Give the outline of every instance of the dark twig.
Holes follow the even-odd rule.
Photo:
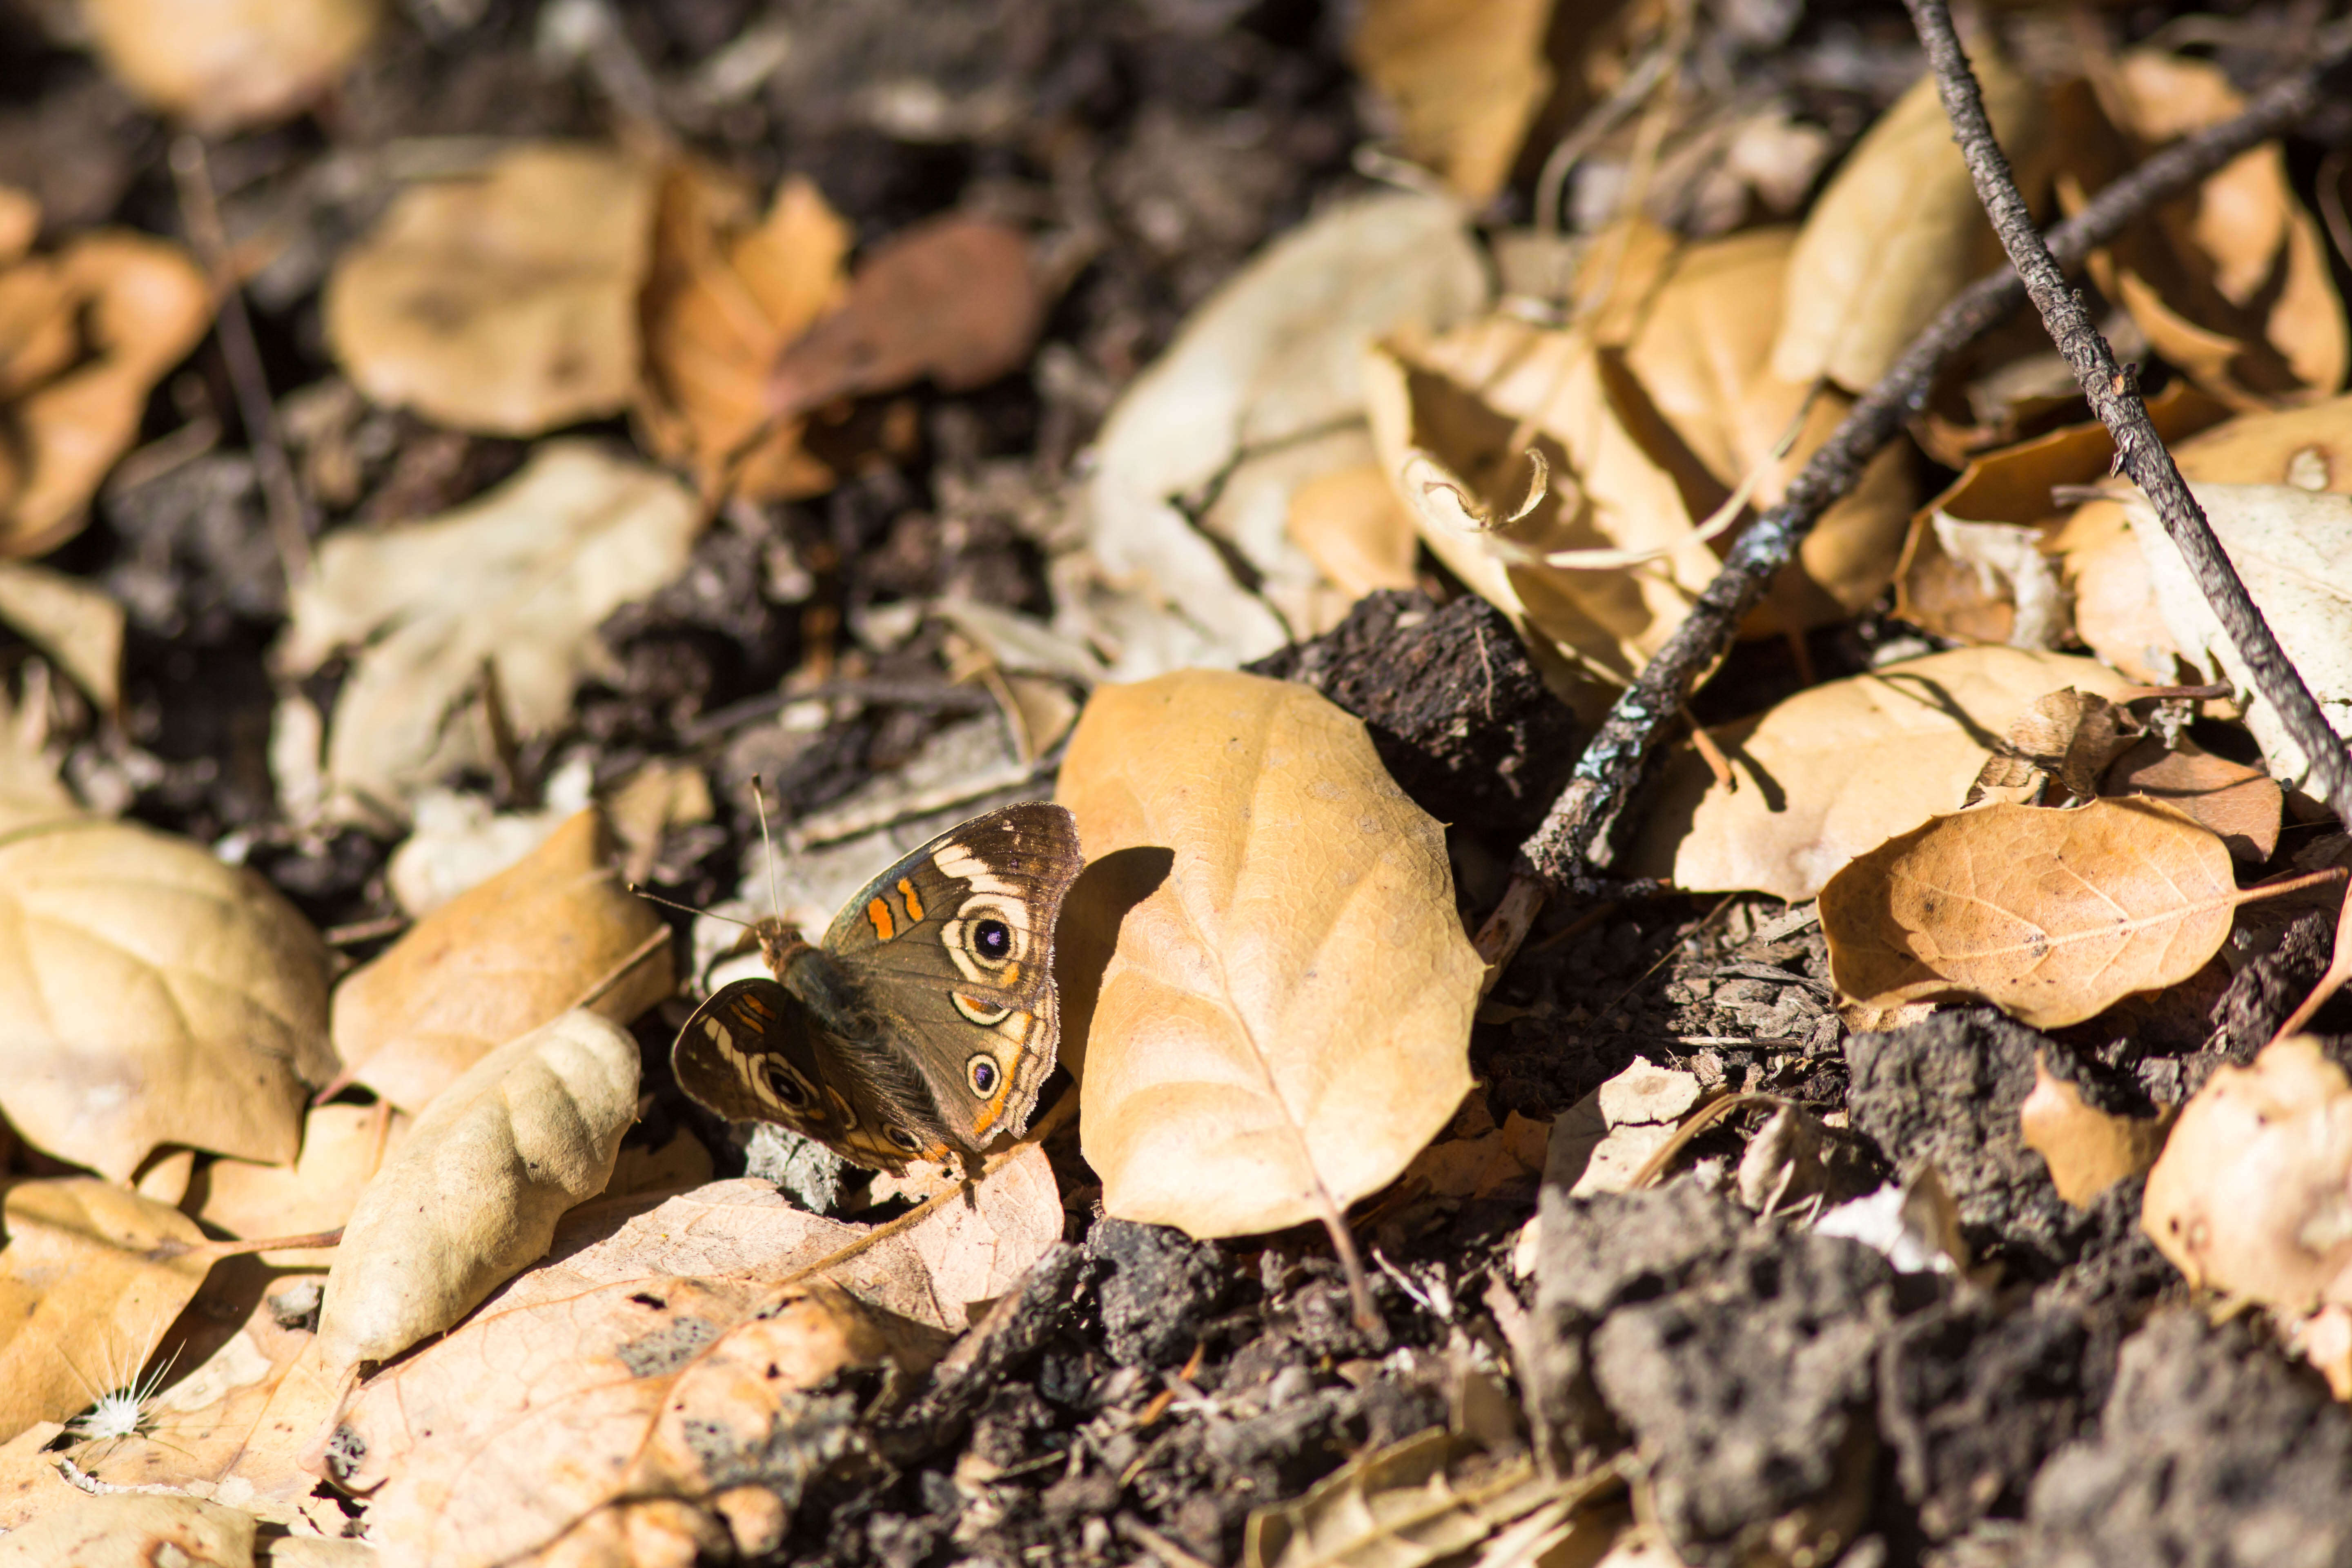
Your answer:
[[[2148,417],[2132,374],[2121,367],[2036,228],[1985,113],[1979,88],[1944,0],[1906,0],[1937,79],[1942,101],[1979,197],[2052,339],[2074,372],[2095,412],[2110,432],[2124,470],[2147,496],[2246,666],[2256,695],[2272,704],[2287,733],[2304,752],[2321,792],[2340,818],[2352,823],[2352,760],[2252,598]]]
[[[1496,974],[1507,964],[1546,899],[1556,889],[1582,890],[1601,883],[1590,858],[1593,847],[1622,809],[1646,760],[1702,676],[1727,649],[1736,628],[1822,513],[1849,491],[1868,462],[1924,405],[1936,377],[1953,357],[2025,300],[2025,288],[2013,269],[2005,268],[1972,284],[1947,306],[1853,407],[1792,481],[1784,499],[1742,531],[1717,574],[1677,630],[1618,700],[1586,748],[1570,782],[1521,853],[1521,863],[1502,901],[1479,934],[1477,946]],[[2048,235],[2049,249],[2061,268],[2075,266],[2158,203],[2308,116],[2319,105],[2322,77],[2352,52],[2352,42],[2334,40],[2307,64],[2258,92],[2240,116],[2162,149]]]

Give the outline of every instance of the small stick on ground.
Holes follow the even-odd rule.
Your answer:
[[[217,307],[216,331],[261,485],[266,512],[289,589],[311,574],[310,524],[298,483],[277,426],[275,411],[234,260],[219,215],[203,140],[190,132],[174,140],[169,154],[185,226],[210,275]]]
[[[1757,519],[1735,542],[1720,571],[1679,627],[1618,700],[1581,755],[1570,781],[1520,852],[1520,865],[1475,942],[1493,976],[1507,964],[1544,902],[1555,890],[1607,891],[1589,859],[1593,847],[1620,814],[1649,755],[1703,675],[1727,650],[1738,626],[1822,512],[1851,489],[1866,464],[1922,406],[1937,375],[1958,353],[2001,321],[2028,296],[2014,269],[2005,268],[1977,281],[1949,303],[1861,398],[1791,483],[1782,501]],[[2050,252],[2061,268],[2074,266],[2158,204],[2244,152],[2305,119],[2320,105],[2323,78],[2352,52],[2352,39],[2333,37],[2305,65],[2256,93],[2239,117],[2172,143],[2100,192],[2085,208],[2047,236]]]
[[[2132,373],[2121,367],[2035,226],[1986,116],[1976,80],[1944,0],[1906,0],[1933,69],[1947,114],[1982,205],[2056,347],[2073,368],[2090,405],[2112,436],[2122,468],[2150,500],[2164,527],[2246,665],[2257,696],[2273,706],[2288,734],[2305,754],[2320,792],[2341,820],[2352,821],[2352,759],[2248,593],[2148,416]]]

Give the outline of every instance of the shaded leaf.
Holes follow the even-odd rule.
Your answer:
[[[1358,72],[1393,104],[1402,124],[1401,144],[1406,156],[1429,165],[1473,208],[1493,197],[1508,179],[1528,132],[1552,89],[1554,77],[1545,49],[1556,0],[1376,0],[1363,6],[1349,43],[1349,55]]]
[[[602,1191],[612,1174],[622,1136],[635,1118],[640,1056],[629,1034],[593,1014],[573,1012],[508,1043],[477,1063],[425,1108],[404,1142],[361,1194],[327,1281],[319,1330],[321,1352],[334,1364],[384,1360],[457,1321],[499,1284],[545,1252],[562,1211]]]
[[[0,1196],[0,1226],[6,1235],[0,1257],[0,1429],[10,1437],[37,1421],[62,1419],[88,1407],[104,1390],[90,1382],[135,1373],[203,1283],[215,1259],[208,1253],[189,1251],[205,1241],[200,1228],[176,1210],[95,1179],[75,1177],[12,1183]]]
[[[635,409],[651,449],[666,461],[690,468],[707,496],[727,489],[758,500],[819,493],[835,482],[831,467],[801,447],[802,421],[787,419],[743,451],[771,416],[767,383],[781,353],[844,295],[851,230],[809,180],[796,176],[781,183],[764,216],[757,217],[748,191],[725,176],[689,161],[671,165],[661,181],[651,266],[641,305],[646,356]]]
[[[2324,1302],[2352,1304],[2352,1086],[2311,1036],[2296,1036],[2268,1045],[2249,1067],[2221,1066],[2184,1107],[2147,1182],[2141,1228],[2191,1283],[2302,1313]]]
[[[215,1160],[205,1169],[185,1206],[198,1219],[231,1237],[299,1237],[333,1230],[345,1225],[362,1191],[409,1131],[411,1118],[387,1104],[370,1106],[333,1103],[311,1106],[306,1118],[299,1156],[289,1164],[262,1164],[230,1159]],[[334,1254],[326,1248],[263,1253],[263,1261],[274,1267],[327,1266]]]
[[[1465,1048],[1482,968],[1455,918],[1452,880],[1439,826],[1404,798],[1381,768],[1361,725],[1306,688],[1250,677],[1197,670],[1096,692],[1073,736],[1058,787],[1093,858],[1156,848],[1171,855],[1164,881],[1124,917],[1083,1041],[1081,1140],[1111,1215],[1213,1237],[1267,1231],[1336,1213],[1391,1180],[1445,1124],[1469,1087]]]
[[[2076,1085],[2051,1074],[2042,1053],[2036,1052],[2034,1087],[2019,1109],[2024,1144],[2042,1155],[2060,1198],[2078,1209],[2087,1209],[2109,1186],[2150,1169],[2164,1146],[2170,1119],[2122,1117],[2089,1107]]]
[[[293,590],[291,624],[276,654],[283,674],[299,679],[340,653],[354,649],[325,746],[327,810],[398,817],[409,795],[462,767],[488,765],[495,749],[483,714],[486,668],[495,668],[498,698],[518,738],[530,739],[564,721],[575,681],[608,662],[595,628],[618,605],[648,595],[682,572],[705,520],[692,495],[667,475],[582,441],[544,443],[517,475],[466,505],[435,518],[378,529],[343,528],[321,542],[313,575]]]
[[[361,1084],[405,1111],[417,1112],[488,1052],[579,1005],[625,1025],[676,989],[667,927],[653,905],[624,889],[612,863],[614,847],[598,808],[578,812],[531,854],[424,918],[383,953],[344,979],[332,996],[332,1034],[347,1082]]]
[[[1692,891],[1755,889],[1795,902],[1811,897],[1845,863],[1941,810],[1958,809],[1990,746],[2032,701],[2060,685],[2118,698],[2129,683],[2095,660],[2030,650],[1984,647],[1927,656],[1803,690],[1762,714],[1709,731],[1732,764],[1739,787],[1727,790],[1687,746],[1671,754],[1627,870],[1632,875],[1662,876]]]
[[[1776,377],[1800,385],[1823,375],[1848,391],[1859,392],[1877,382],[1914,335],[1950,298],[1998,258],[1999,250],[1951,134],[1932,76],[1922,76],[1860,140],[1815,204],[1801,232],[1792,258],[1771,363]],[[2040,89],[1986,47],[1970,54],[1997,139],[2013,159],[2035,148],[2043,121]]]
[[[477,177],[419,184],[403,192],[371,233],[341,254],[327,281],[321,307],[330,349],[350,380],[376,403],[413,408],[437,424],[489,434],[525,437],[621,411],[629,404],[638,372],[637,290],[645,277],[653,211],[655,172],[636,159],[584,143],[522,142],[501,151]]]
[[[2143,739],[2116,761],[2100,784],[2100,792],[2115,795],[2141,795],[2168,804],[2221,837],[2235,858],[2256,865],[2268,861],[2278,842],[2284,797],[2280,786],[2263,770],[2210,753],[2183,735],[2177,749],[2168,750],[2157,738]]]
[[[2217,953],[2244,894],[2233,883],[2229,851],[2217,837],[2170,807],[2137,798],[2099,800],[2074,811],[1994,805],[1933,820],[1857,858],[1822,887],[1820,911],[1834,983],[1843,995],[1874,1008],[1943,997],[1980,996],[2036,1027],[2053,1028],[2092,1016],[2129,994],[2178,984]]]
[[[2131,713],[2101,696],[2079,692],[2070,687],[2043,695],[2016,719],[1969,788],[1963,804],[1972,806],[1984,802],[2057,805],[2087,800],[2100,793],[2101,780],[2111,763],[2138,738],[2139,725]]]
[[[79,8],[100,56],[111,74],[149,107],[214,134],[284,119],[309,107],[335,85],[370,41],[379,18],[378,0],[89,0]]]
[[[137,826],[72,816],[0,837],[0,1110],[30,1143],[126,1183],[158,1144],[180,1144],[268,1163],[292,1160],[299,1145],[305,1086],[324,1083],[334,1069],[326,1035],[326,951],[306,920],[254,871],[226,865],[200,846]]]
[[[27,258],[0,274],[0,405],[10,426],[10,439],[0,458],[0,557],[35,556],[54,549],[79,531],[100,481],[136,438],[152,386],[201,340],[212,316],[212,296],[204,275],[178,247],[143,235],[109,230],[81,237],[51,257]]]
[[[809,1485],[858,1449],[854,1426],[865,1405],[857,1387],[827,1387],[837,1372],[887,1363],[918,1375],[936,1354],[933,1337],[892,1321],[831,1286],[784,1289],[724,1279],[640,1276],[509,1310],[496,1305],[474,1323],[373,1381],[344,1414],[338,1446],[356,1458],[346,1485],[371,1495],[370,1531],[391,1559],[452,1568],[503,1563],[562,1540],[585,1561],[634,1561],[620,1545],[640,1510],[656,1524],[680,1501],[693,1511],[681,1524],[715,1553],[730,1539],[715,1505],[728,1489],[749,1483],[774,1490],[789,1513]]]

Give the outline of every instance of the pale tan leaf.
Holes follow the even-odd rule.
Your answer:
[[[0,1434],[10,1437],[37,1421],[63,1419],[89,1406],[119,1373],[125,1382],[137,1372],[208,1275],[214,1258],[188,1250],[205,1240],[196,1225],[176,1210],[95,1179],[17,1180],[0,1194],[0,1224],[6,1241],[0,1252]]]
[[[1391,195],[1339,204],[1270,246],[1194,310],[1171,347],[1124,392],[1104,424],[1086,498],[1087,540],[1114,601],[1097,610],[1120,654],[1113,674],[1129,680],[1192,665],[1232,666],[1271,651],[1288,638],[1265,595],[1238,580],[1209,532],[1241,554],[1269,586],[1312,584],[1317,574],[1284,530],[1291,491],[1317,473],[1365,462],[1361,432],[1349,425],[1364,408],[1363,342],[1386,331],[1433,331],[1484,306],[1490,294],[1485,266],[1452,203],[1423,195]],[[1171,499],[1208,494],[1214,480],[1215,500],[1195,526]]]
[[[1393,104],[1402,124],[1401,146],[1407,156],[1436,170],[1470,207],[1476,207],[1494,196],[1508,179],[1527,133],[1551,90],[1554,76],[1546,55],[1547,36],[1556,0],[1374,0],[1361,8],[1349,47],[1349,56],[1362,77]]]
[[[47,655],[108,715],[120,706],[121,658],[125,615],[120,603],[87,581],[26,564],[0,561],[0,619],[14,626]]]
[[[1287,534],[1327,578],[1354,599],[1381,589],[1411,589],[1417,581],[1414,568],[1418,544],[1412,516],[1400,502],[1381,467],[1371,464],[1326,472],[1300,485],[1291,495],[1286,520]]]
[[[833,1287],[785,1288],[725,1279],[641,1275],[519,1308],[496,1304],[474,1322],[371,1382],[344,1415],[339,1436],[356,1465],[346,1484],[370,1497],[370,1531],[390,1560],[453,1568],[488,1568],[562,1542],[591,1562],[635,1562],[621,1551],[635,1512],[696,1535],[709,1552],[724,1551],[730,1535],[715,1509],[717,1495],[746,1476],[758,1476],[792,1510],[805,1487],[850,1453],[863,1401],[855,1387],[826,1389],[835,1373],[884,1363],[918,1376],[935,1356],[938,1336],[889,1320]]]
[[[1843,996],[1874,1007],[1942,997],[1980,996],[2036,1027],[2053,1028],[2092,1016],[2133,992],[2159,989],[2188,979],[2218,952],[2243,895],[2232,880],[2229,852],[2219,837],[2168,805],[2137,798],[2099,800],[2074,811],[1994,805],[1933,820],[1858,858],[1822,887],[1820,907],[1833,981]]]
[[[1362,726],[1307,688],[1236,674],[1194,671],[1096,692],[1072,740],[1058,786],[1092,858],[1156,848],[1171,856],[1163,882],[1124,917],[1084,1041],[1082,1143],[1113,1215],[1209,1237],[1255,1233],[1335,1215],[1349,1203],[1387,1184],[1444,1127],[1470,1085],[1465,1053],[1482,966],[1461,931],[1440,827],[1403,796],[1380,765]]]
[[[2249,1067],[2221,1066],[2183,1108],[2147,1182],[2141,1227],[2191,1283],[2302,1313],[2324,1302],[2352,1305],[2352,1087],[2311,1036],[2296,1036],[2268,1045]]]
[[[228,1237],[248,1238],[307,1236],[336,1229],[347,1221],[362,1190],[408,1132],[412,1119],[389,1104],[369,1106],[333,1103],[311,1106],[307,1115],[299,1156],[290,1164],[262,1164],[234,1159],[215,1160],[204,1170],[188,1212]],[[259,1256],[272,1268],[325,1267],[333,1261],[333,1251],[321,1248],[267,1252]]]
[[[795,176],[780,184],[763,218],[740,184],[694,162],[673,163],[662,176],[649,275],[641,299],[646,357],[635,408],[652,450],[666,461],[692,468],[704,492],[716,495],[731,479],[734,491],[758,500],[814,494],[832,487],[833,470],[801,447],[802,419],[782,420],[763,437],[759,434],[772,417],[767,382],[781,353],[842,299],[852,232],[810,180]]]
[[[1625,868],[1630,874],[1664,877],[1692,891],[1755,889],[1795,902],[1813,896],[1826,879],[1848,861],[1942,810],[1956,809],[1987,758],[1987,738],[2003,734],[2032,700],[2061,686],[2118,699],[2130,682],[2094,660],[2032,650],[1979,647],[1927,656],[1809,689],[1762,714],[1709,731],[1735,768],[1738,789],[1723,789],[1701,759],[1685,747],[1669,758],[1646,824]]]
[[[326,1037],[326,951],[308,921],[252,870],[227,866],[199,846],[138,826],[74,816],[0,838],[0,1108],[21,1134],[47,1152],[126,1183],[158,1144],[179,1144],[267,1162],[291,1161],[298,1148],[306,1087],[325,1083],[335,1067]]]
[[[376,403],[414,408],[436,423],[487,434],[526,437],[621,411],[630,401],[638,373],[637,291],[646,276],[654,204],[656,171],[639,160],[583,143],[520,142],[504,151],[477,177],[421,184],[404,192],[371,233],[340,257],[327,281],[321,307],[330,349],[350,380]]]
[[[470,502],[438,517],[377,529],[346,528],[327,536],[318,551],[315,574],[293,590],[291,624],[276,654],[285,673],[298,679],[340,653],[354,650],[326,743],[327,782],[337,794],[331,808],[353,815],[398,817],[409,795],[462,766],[486,766],[495,752],[483,707],[486,667],[496,668],[498,696],[518,737],[529,739],[564,721],[575,682],[609,661],[595,628],[618,605],[650,595],[682,572],[705,520],[693,496],[667,475],[583,441],[544,443],[518,475]]]
[[[1811,208],[1792,255],[1771,363],[1779,380],[1803,385],[1822,375],[1849,391],[1860,392],[1877,381],[1921,326],[2000,254],[1952,136],[1932,75],[1922,76],[1863,137]],[[2044,116],[2040,89],[1987,47],[1970,53],[1996,135],[2013,158],[2040,141]]]
[[[319,1331],[323,1354],[341,1365],[383,1360],[456,1322],[499,1284],[544,1253],[563,1210],[601,1192],[611,1176],[622,1136],[635,1118],[640,1053],[632,1036],[601,1016],[573,1011],[498,1048],[456,1079],[418,1118],[404,1142],[362,1194],[328,1279]]]
[[[2168,750],[2156,738],[2144,739],[2115,762],[2101,784],[2102,794],[2142,795],[2168,804],[2222,837],[2235,858],[2256,865],[2267,862],[2276,847],[2281,828],[2284,792],[2264,771],[2207,752],[2184,735],[2177,750]]]
[[[152,388],[202,338],[212,316],[212,293],[204,275],[180,247],[145,235],[107,229],[79,237],[54,256],[30,258],[0,274],[0,342],[6,350],[0,374],[0,399],[12,430],[7,453],[0,458],[0,558],[45,554],[79,531],[99,483],[137,437]]]
[[[335,85],[369,42],[379,18],[379,0],[89,0],[79,8],[100,55],[112,75],[151,108],[215,134],[284,119],[309,107]]]
[[[2109,1186],[2150,1169],[2163,1148],[2169,1123],[2168,1117],[2131,1118],[2101,1111],[2085,1103],[2076,1085],[2051,1074],[2042,1053],[2036,1052],[2034,1087],[2019,1109],[2023,1142],[2042,1155],[2061,1200],[2079,1209],[2087,1209]]]
[[[0,1532],[13,1531],[43,1514],[68,1505],[80,1493],[58,1473],[56,1455],[47,1449],[65,1430],[59,1421],[36,1422],[0,1446]]]
[[[245,1512],[190,1497],[161,1495],[79,1495],[76,1503],[48,1512],[23,1529],[0,1537],[0,1568],[157,1568],[168,1563],[178,1568],[253,1568],[257,1521]]]
[[[331,1030],[347,1081],[361,1084],[404,1110],[419,1111],[484,1054],[579,1005],[625,1025],[675,989],[670,943],[656,939],[667,929],[654,906],[623,889],[613,863],[614,847],[598,808],[577,813],[528,858],[460,895],[416,924],[383,953],[345,978],[333,994]]]

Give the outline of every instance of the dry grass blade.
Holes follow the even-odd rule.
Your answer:
[[[1502,1460],[1488,1457],[1475,1441],[1434,1427],[1349,1463],[1294,1502],[1254,1511],[1245,1529],[1244,1568],[1414,1568],[1467,1551],[1499,1527],[1553,1503],[1558,1487],[1539,1471],[1531,1454]]]
[[[1942,997],[1980,996],[2037,1027],[2055,1027],[2086,1019],[2133,992],[2157,989],[2184,981],[2219,951],[2238,905],[2318,878],[2241,891],[2233,882],[2228,849],[2219,837],[2170,807],[2141,799],[2102,800],[2073,812],[1998,805],[1934,820],[1856,859],[1822,888],[1820,905],[1833,980],[1843,997],[1877,1008]]]

